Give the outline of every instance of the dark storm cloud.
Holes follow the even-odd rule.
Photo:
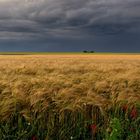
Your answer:
[[[74,40],[85,39],[89,40],[90,39],[95,41],[98,36],[106,37],[107,36],[123,35],[125,40],[125,34],[140,34],[140,1],[138,0],[78,0],[4,0],[0,0],[0,40],[45,40],[49,42],[56,39],[60,39],[65,42],[69,39]]]

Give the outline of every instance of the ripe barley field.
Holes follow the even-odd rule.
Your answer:
[[[112,54],[107,55],[103,54],[91,54],[93,55],[85,54],[72,54],[74,55],[66,54],[54,54],[40,55],[34,54],[36,55],[0,55],[0,139],[3,140],[81,140],[140,140],[140,54],[133,55],[121,54],[116,55]]]

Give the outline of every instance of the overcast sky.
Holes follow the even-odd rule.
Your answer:
[[[0,51],[76,51],[89,50],[113,52],[140,52],[140,0],[0,0]]]

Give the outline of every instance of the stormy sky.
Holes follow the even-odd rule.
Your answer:
[[[65,51],[74,51],[93,50],[99,52],[140,52],[140,0],[0,0],[0,51],[58,51],[62,52]]]

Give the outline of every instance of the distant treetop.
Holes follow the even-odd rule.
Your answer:
[[[95,53],[95,51],[90,51],[84,50],[83,53]]]

